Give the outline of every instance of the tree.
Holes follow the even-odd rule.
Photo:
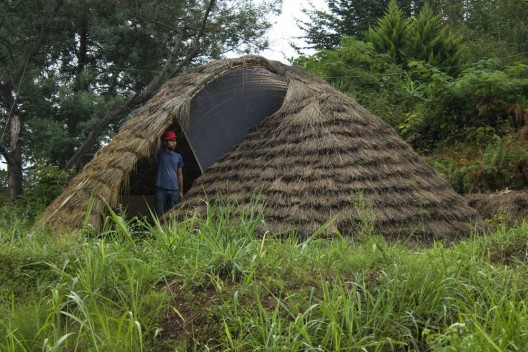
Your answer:
[[[219,57],[228,51],[249,52],[268,46],[263,34],[268,29],[267,14],[278,11],[281,0],[269,0],[256,5],[250,0],[172,2],[121,0],[117,1],[87,0],[80,2],[60,0],[36,0],[32,1],[5,1],[0,4],[0,60],[4,69],[0,74],[1,101],[0,110],[3,126],[9,126],[10,136],[4,139],[10,144],[9,150],[2,153],[8,161],[9,174],[17,175],[9,186],[13,198],[21,193],[22,165],[30,159],[58,163],[67,168],[82,164],[88,155],[92,152],[113,133],[132,110],[151,97],[165,80],[196,62]],[[22,142],[27,142],[22,160]]]
[[[369,27],[374,26],[379,18],[383,16],[390,0],[371,1],[369,0],[327,0],[328,11],[316,10],[313,6],[302,11],[309,17],[308,21],[299,21],[298,25],[304,31],[306,40],[310,47],[318,50],[335,48],[339,45],[341,37],[348,36],[352,36],[363,40]],[[408,18],[416,14],[426,1],[424,0],[395,0],[402,12],[404,17]],[[434,8],[439,8],[441,3],[440,0],[430,1]]]
[[[383,17],[378,20],[377,27],[370,27],[366,36],[366,40],[373,44],[374,47],[378,52],[387,54],[393,58],[397,64],[405,64],[405,48],[408,40],[409,30],[409,21],[403,17],[403,13],[394,0],[390,0],[387,11]]]
[[[1,152],[7,162],[8,174],[8,184],[11,198],[15,199],[22,191],[23,176],[22,171],[23,164],[22,157],[22,137],[25,131],[23,123],[23,117],[27,103],[24,93],[26,87],[31,85],[30,75],[34,67],[42,64],[47,59],[40,53],[53,33],[53,25],[64,4],[64,0],[42,2],[26,2],[5,1],[0,4],[0,61],[2,65],[0,80],[0,107],[2,122],[5,127],[0,143],[4,143],[5,131],[9,130],[8,139],[9,148],[2,147]],[[12,15],[16,12],[17,16]]]
[[[417,16],[413,17],[410,21],[409,33],[406,45],[405,52],[408,61],[414,60],[423,61],[430,65],[435,66],[454,76],[460,69],[461,58],[464,47],[462,44],[463,38],[455,34],[445,25],[440,17],[434,14],[431,8],[426,5],[421,10]]]
[[[472,0],[468,1],[464,1],[464,20],[456,28],[462,32],[467,39],[470,45],[470,53],[474,61],[484,58],[512,57],[514,61],[519,58],[518,54],[524,54],[525,58],[528,51],[528,23],[525,18],[528,18],[528,3],[524,0]]]
[[[461,36],[455,34],[445,25],[440,17],[434,14],[431,8],[426,4],[417,15],[408,20],[404,18],[402,13],[395,1],[390,1],[386,14],[378,22],[377,26],[369,29],[366,40],[371,42],[378,52],[390,55],[397,64],[406,65],[412,61],[422,61],[428,64],[439,68],[455,76],[460,68],[461,57],[464,49]]]

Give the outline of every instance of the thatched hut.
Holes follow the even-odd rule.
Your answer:
[[[431,238],[451,238],[467,234],[482,223],[475,211],[404,142],[389,125],[322,80],[297,68],[255,56],[246,57],[215,61],[182,74],[168,81],[152,99],[136,111],[114,139],[97,153],[93,159],[70,183],[64,193],[49,206],[41,218],[57,226],[80,227],[85,217],[89,202],[93,198],[93,209],[88,221],[95,227],[101,226],[100,211],[109,205],[115,207],[134,196],[150,198],[155,151],[162,133],[169,128],[176,129],[180,137],[179,147],[185,161],[186,199],[169,215],[200,214],[205,210],[204,199],[215,202],[225,198],[241,207],[248,204],[257,192],[265,205],[266,225],[273,231],[288,231],[295,228],[300,236],[310,235],[331,218],[337,216],[330,229],[337,229],[344,234],[353,234],[358,223],[369,222],[378,233],[389,237],[408,236]]]

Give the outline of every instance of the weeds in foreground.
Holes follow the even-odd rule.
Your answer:
[[[207,217],[168,224],[131,222],[112,212],[99,236],[55,238],[39,232],[29,239],[3,227],[0,231],[0,351],[105,351],[228,350],[239,351],[270,350],[313,351],[342,350],[522,351],[528,348],[528,312],[525,299],[526,292],[528,223],[510,229],[503,228],[491,236],[470,238],[450,247],[438,243],[426,248],[411,248],[365,233],[358,233],[359,241],[341,237],[321,238],[317,234],[301,243],[295,235],[276,237],[268,233],[257,234],[264,219],[260,211],[237,215],[230,205],[222,208],[210,208]],[[372,231],[368,227],[357,231]]]

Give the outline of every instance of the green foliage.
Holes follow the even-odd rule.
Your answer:
[[[517,189],[525,187],[528,182],[528,155],[526,142],[520,141],[513,138],[502,138],[494,134],[491,138],[485,137],[488,142],[481,144],[477,142],[466,146],[462,144],[451,148],[444,148],[438,151],[429,160],[435,169],[460,193],[485,192],[494,192],[498,190],[508,188]]]
[[[398,133],[409,143],[414,146],[423,148],[423,140],[422,135],[424,130],[425,122],[425,115],[423,104],[417,104],[414,111],[406,112],[401,120],[395,126]]]
[[[524,19],[528,16],[525,0],[471,0],[469,1],[434,1],[422,2],[396,1],[397,6],[402,10],[403,17],[407,19],[417,15],[427,3],[436,15],[441,16],[443,23],[449,26],[452,31],[464,35],[468,40],[464,42],[467,49],[463,55],[471,61],[477,61],[483,58],[496,58],[528,52],[526,41],[528,30],[528,25]],[[369,27],[373,27],[382,17],[389,1],[370,2],[356,1],[328,1],[328,10],[305,10],[310,20],[300,24],[310,45],[318,50],[335,48],[339,46],[340,38],[347,36],[353,36],[362,40]],[[444,35],[444,40],[450,41],[454,39]]]
[[[515,110],[517,104],[521,110],[528,105],[528,66],[523,64],[517,64],[509,66],[501,66],[497,61],[487,60],[479,63],[465,70],[452,87],[454,97],[464,97],[470,105],[468,111],[461,111],[460,115],[472,115],[474,120],[468,120],[466,125],[480,126],[484,125],[493,127],[500,131],[504,127],[518,130],[525,124],[524,117],[516,117]]]
[[[442,156],[436,158],[432,157],[425,158],[431,165],[443,178],[449,182],[456,192],[462,193],[466,193],[475,188],[469,175],[474,174],[479,167],[479,161],[469,161],[461,156],[460,160],[455,158],[460,155],[457,153],[454,158]]]
[[[31,203],[31,206],[42,209],[44,207],[48,205],[61,193],[66,182],[75,172],[75,170],[64,171],[53,165],[36,165],[34,169],[29,174],[26,179],[26,186],[28,190],[19,200],[23,203]]]
[[[346,37],[354,37],[363,40],[370,26],[371,28],[383,15],[390,2],[389,0],[375,1],[359,0],[327,0],[327,6],[328,10],[304,9],[304,13],[308,15],[309,21],[299,23],[300,28],[304,31],[307,42],[311,47],[320,50],[327,50],[339,47],[341,38]],[[426,2],[422,1],[392,0],[401,10],[403,15],[408,18],[417,12]],[[441,2],[437,1],[428,1],[436,8],[440,7]]]
[[[462,55],[464,48],[462,44],[462,37],[453,33],[443,22],[440,16],[435,15],[428,5],[423,6],[417,15],[409,19],[404,18],[403,13],[395,1],[391,1],[384,16],[378,22],[377,27],[371,27],[367,33],[366,40],[372,43],[378,52],[390,55],[397,64],[404,66],[413,61],[421,61],[440,69],[454,76],[458,73]]]
[[[528,181],[524,172],[528,164],[528,153],[525,145],[514,143],[508,143],[506,140],[496,136],[495,140],[486,148],[482,157],[481,164],[477,172],[472,175],[474,187],[480,191],[492,191],[507,188],[519,188],[526,184]]]
[[[461,9],[460,14],[462,19],[457,26],[457,30],[463,33],[468,40],[469,53],[469,57],[473,62],[485,58],[506,58],[510,57],[514,60],[520,59],[520,54],[528,52],[528,45],[526,39],[528,36],[528,25],[525,20],[528,16],[528,7],[524,0],[494,0],[478,1],[475,0],[466,2],[465,7]]]
[[[394,0],[391,0],[383,17],[379,19],[376,28],[370,27],[367,34],[366,39],[368,42],[372,43],[375,49],[380,53],[385,53],[392,57],[397,64],[405,64],[405,56],[406,58],[405,48],[409,32],[408,23],[409,21],[403,17],[403,13]]]
[[[488,137],[494,134],[502,136],[518,130],[525,124],[524,107],[526,103],[527,91],[526,66],[521,64],[506,66],[500,65],[495,61],[483,61],[462,71],[460,75],[454,78],[436,68],[421,62],[410,62],[408,82],[403,86],[405,90],[416,102],[414,115],[422,116],[396,127],[403,131],[411,130],[420,142],[416,145],[423,146],[442,140],[447,144],[451,143],[455,140],[464,140],[468,139],[475,143],[477,136],[485,130]],[[413,121],[420,121],[418,125],[413,125]]]
[[[124,102],[123,97],[116,96],[112,97],[106,96],[99,96],[88,89],[81,91],[77,91],[66,85],[56,90],[54,100],[59,107],[51,111],[31,111],[31,117],[26,124],[32,132],[27,138],[27,148],[31,151],[31,155],[28,159],[37,163],[54,163],[62,168],[71,156],[81,140],[85,139],[101,116],[113,107]],[[102,140],[94,146],[94,151],[100,147],[103,142],[108,140]],[[105,136],[112,136],[116,131],[109,129]],[[46,105],[40,105],[41,108]]]
[[[75,169],[67,172],[60,169],[56,166],[50,165],[39,165],[27,171],[26,186],[27,191],[14,202],[5,202],[0,208],[0,215],[6,222],[5,224],[6,228],[12,227],[15,228],[24,228],[28,227],[37,215],[61,193],[66,182],[75,173]]]
[[[375,73],[382,72],[390,63],[390,58],[384,55],[378,54],[370,44],[358,40],[350,37],[346,37],[342,39],[340,48],[336,50],[321,51],[311,57],[302,57],[296,60],[296,63],[302,65],[308,70],[320,76],[324,77],[340,90],[351,92],[359,92],[363,88],[371,90],[376,88],[379,84],[379,76]]]
[[[409,34],[406,45],[405,52],[408,61],[411,60],[423,61],[444,71],[454,77],[459,71],[459,66],[461,62],[461,58],[464,48],[462,44],[462,37],[454,34],[443,22],[440,16],[435,15],[430,7],[426,5],[421,10],[418,15],[410,19]]]

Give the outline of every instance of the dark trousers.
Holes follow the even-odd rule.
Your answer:
[[[158,218],[164,213],[170,209],[180,201],[180,190],[174,190],[162,188],[157,187],[156,190],[154,200],[155,213]]]

